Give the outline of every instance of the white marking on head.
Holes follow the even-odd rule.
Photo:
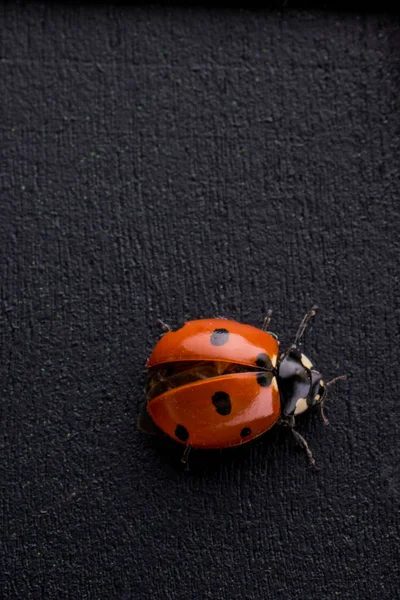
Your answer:
[[[321,396],[319,395],[321,394],[317,394],[314,399],[315,399],[316,403],[317,402],[319,401]]]
[[[304,412],[308,409],[307,400],[306,398],[299,398],[296,403],[295,412],[294,410],[294,415],[302,414]]]
[[[304,367],[311,370],[313,365],[312,364],[310,360],[303,354],[301,354],[301,362]]]

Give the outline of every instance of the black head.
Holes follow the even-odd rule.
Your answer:
[[[285,416],[295,416],[300,414],[319,403],[323,404],[326,394],[326,388],[322,380],[320,373],[312,369],[312,364],[308,358],[295,347],[293,347],[284,355],[279,364],[278,369],[278,384],[281,398],[282,412]]]

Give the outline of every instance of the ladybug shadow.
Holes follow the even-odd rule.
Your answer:
[[[240,469],[244,464],[249,466],[256,461],[270,464],[279,463],[279,453],[277,449],[282,448],[289,443],[292,445],[290,431],[282,427],[275,427],[270,430],[255,440],[239,446],[213,450],[192,448],[188,457],[186,464],[181,463],[185,446],[174,441],[164,434],[153,436],[148,442],[156,451],[156,457],[167,469],[179,474],[183,474],[187,476],[206,477],[228,469]]]

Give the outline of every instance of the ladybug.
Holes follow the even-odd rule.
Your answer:
[[[280,354],[278,337],[267,330],[272,316],[270,310],[261,329],[231,320],[218,318],[189,321],[181,328],[174,331],[160,321],[166,332],[154,348],[147,362],[146,405],[138,419],[138,427],[149,433],[162,432],[186,447],[181,461],[186,464],[190,448],[215,449],[238,446],[256,439],[277,424],[289,427],[298,443],[304,448],[311,464],[316,464],[306,440],[294,429],[296,416],[315,406],[319,408],[323,421],[327,423],[323,410],[327,394],[327,386],[343,376],[324,384],[320,373],[313,369],[312,363],[299,349],[298,344],[317,309],[314,305],[301,322],[294,341],[286,351]]]

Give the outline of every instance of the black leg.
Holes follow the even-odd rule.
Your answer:
[[[284,426],[289,427],[296,441],[305,451],[310,464],[313,468],[317,469],[314,457],[312,452],[309,447],[307,442],[303,436],[295,430],[295,417],[285,417],[278,421],[278,424]]]
[[[190,470],[189,468],[188,459],[190,454],[191,448],[192,447],[187,445],[185,448],[184,452],[181,459],[181,463],[185,465],[185,471],[189,471]]]
[[[317,305],[313,305],[312,307],[306,314],[303,318],[298,329],[295,339],[292,345],[292,347],[296,346],[303,336],[308,326],[310,321],[315,315],[318,308]]]
[[[294,437],[296,441],[305,451],[307,455],[310,465],[314,468],[316,467],[315,458],[314,460],[313,454],[309,447],[307,442],[304,437],[299,434],[292,426],[291,430]]]
[[[168,332],[172,330],[172,329],[168,324],[164,323],[161,319],[157,319],[157,324],[161,327],[164,332]]]
[[[329,424],[329,422],[324,413],[324,407],[327,395],[326,389],[325,390],[324,394],[321,400],[318,404],[318,406],[320,413],[322,419],[325,425]],[[347,379],[347,375],[342,375],[336,377],[325,384],[325,388],[329,388],[328,387],[334,384],[338,381]]]
[[[324,385],[327,387],[328,387],[334,384],[338,381],[341,380],[345,380],[347,379],[347,375],[340,375],[329,381]]]
[[[264,331],[267,331],[271,320],[272,311],[273,310],[269,309],[264,319],[263,324],[261,329]]]
[[[320,413],[321,418],[324,424],[327,425],[329,424],[329,420],[326,417],[324,411],[324,400],[318,404],[318,408]]]

